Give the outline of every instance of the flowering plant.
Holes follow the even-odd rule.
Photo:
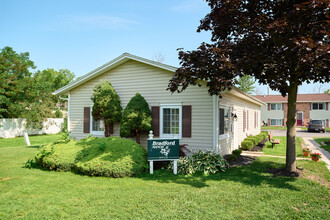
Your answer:
[[[311,157],[314,157],[321,158],[321,154],[319,153],[311,153]]]
[[[303,152],[307,152],[310,153],[312,151],[308,148],[303,148]]]

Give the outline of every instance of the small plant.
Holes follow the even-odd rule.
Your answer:
[[[212,152],[208,151],[204,152],[200,151],[199,152],[192,155],[193,156],[180,157],[179,161],[178,162],[178,172],[183,174],[185,175],[189,174],[193,174],[197,172],[202,172],[207,175],[211,173],[213,174],[219,172],[225,172],[229,167],[229,165],[227,161],[221,156]],[[169,164],[168,169],[171,170],[173,169],[173,162]]]
[[[233,149],[232,154],[237,156],[238,157],[241,155],[242,151],[242,149],[235,149],[237,150],[234,150]]]
[[[303,148],[303,150],[302,151],[307,153],[311,153],[311,150],[308,148]]]
[[[27,168],[31,169],[32,168],[36,166],[36,164],[34,160],[33,159],[29,159],[24,163],[24,167]]]
[[[244,140],[241,144],[241,148],[244,150],[250,150],[254,147],[254,143],[252,141],[248,140]]]
[[[238,157],[238,156],[234,154],[230,154],[227,159],[229,161],[236,161]]]
[[[101,151],[104,151],[106,146],[105,143],[98,143],[99,147]]]
[[[311,153],[311,157],[320,158],[322,158],[320,153]]]

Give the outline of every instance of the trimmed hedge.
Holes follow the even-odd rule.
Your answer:
[[[241,148],[244,150],[250,150],[254,147],[254,143],[252,141],[248,140],[244,140],[241,144]]]
[[[268,137],[268,132],[266,131],[262,131],[260,134],[253,136],[252,135],[245,138],[243,142],[241,144],[241,148],[244,150],[251,150],[254,146],[258,144],[263,140]],[[251,145],[252,143],[252,147]]]
[[[237,156],[238,157],[241,155],[242,151],[241,149],[235,149],[237,150],[234,150],[233,149],[232,154]]]
[[[63,171],[74,171],[85,175],[96,176],[118,177],[133,176],[143,172],[147,164],[146,155],[146,151],[142,146],[131,140],[118,137],[99,138],[95,137],[88,137],[90,138],[83,139],[79,141],[71,140],[67,143],[53,143],[44,147],[39,153],[37,153],[35,158],[37,163],[50,170]]]

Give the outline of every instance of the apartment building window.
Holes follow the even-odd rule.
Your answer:
[[[283,120],[281,119],[271,119],[270,121],[272,126],[282,126],[283,124]]]
[[[325,103],[312,103],[312,110],[324,110],[325,108]]]
[[[273,110],[284,110],[282,108],[282,104],[280,103],[276,103],[274,104],[270,104],[270,109]]]

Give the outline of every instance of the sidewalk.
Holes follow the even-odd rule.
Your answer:
[[[330,170],[330,153],[322,148],[320,146],[313,138],[305,137],[303,137],[306,147],[310,148],[312,152],[316,153],[320,153],[322,156],[322,158],[320,160],[324,161],[327,165],[328,170]]]

